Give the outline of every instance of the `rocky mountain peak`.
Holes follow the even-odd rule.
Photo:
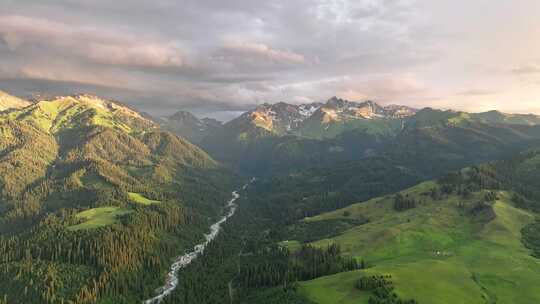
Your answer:
[[[400,105],[389,105],[384,107],[384,109],[387,113],[388,117],[389,116],[397,119],[409,117],[414,115],[419,111],[416,109],[411,107]]]
[[[326,106],[334,108],[343,108],[349,104],[349,102],[348,101],[334,96],[327,101],[325,105]]]
[[[209,118],[200,119],[191,113],[190,112],[181,110],[166,119],[161,125],[165,129],[182,136],[194,143],[199,143],[209,134],[223,127],[223,124],[217,120]]]
[[[168,118],[171,120],[182,121],[196,121],[199,119],[196,117],[191,113],[187,111],[182,111],[182,110],[177,112]]]
[[[336,97],[332,97],[324,103],[308,103],[296,105],[284,102],[280,102],[273,104],[267,103],[261,104],[251,111],[245,113],[224,125],[225,129],[248,131],[254,127],[263,129],[277,135],[302,135],[308,130],[310,136],[317,137],[317,136],[310,133],[324,132],[329,130],[331,123],[346,124],[346,126],[337,127],[336,130],[340,129],[354,128],[359,125],[369,123],[365,120],[387,119],[385,120],[402,119],[414,114],[416,110],[402,106],[394,106],[384,107],[373,101],[369,100],[362,102],[356,102]]]

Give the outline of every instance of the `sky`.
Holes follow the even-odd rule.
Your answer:
[[[191,111],[199,115],[227,119],[258,104],[283,101],[291,103],[320,102],[335,96],[357,101],[369,99],[384,104],[402,104],[420,108],[427,106],[477,112],[494,109],[516,113],[540,113],[540,0],[269,0],[265,1],[247,0],[0,0],[0,89],[23,97],[38,93],[49,95],[88,93],[115,99],[156,115],[167,115],[181,109]]]

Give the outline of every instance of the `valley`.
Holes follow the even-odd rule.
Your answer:
[[[167,276],[166,284],[158,289],[159,294],[152,298],[143,302],[146,304],[159,303],[175,289],[178,285],[177,272],[188,265],[201,254],[210,243],[217,237],[223,223],[225,223],[230,217],[234,216],[237,206],[234,202],[241,196],[237,191],[232,191],[232,198],[228,202],[226,206],[229,209],[226,214],[222,216],[220,220],[210,226],[210,233],[204,235],[205,241],[195,246],[193,251],[176,258],[174,263],[171,265],[170,270]],[[248,183],[243,188],[247,187]]]
[[[540,56],[540,1],[312,0],[228,1],[194,0],[129,1],[125,0],[0,0],[0,304],[540,304]]]
[[[540,208],[539,166],[540,119],[532,115],[513,115],[496,112],[472,113],[400,106],[380,106],[372,101],[354,102],[333,97],[326,102],[296,105],[282,103],[264,104],[224,124],[183,112],[157,119],[117,102],[90,95],[75,95],[25,103],[11,97],[9,106],[0,115],[0,303],[136,303],[221,303],[280,303],[303,304],[352,303],[533,303],[540,300],[534,288],[540,281],[540,262],[537,258],[536,218]],[[258,177],[237,192],[253,176]]]

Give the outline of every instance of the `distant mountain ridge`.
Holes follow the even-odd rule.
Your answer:
[[[196,144],[200,143],[205,137],[219,129],[222,128],[222,122],[211,118],[204,118],[200,119],[189,112],[185,111],[179,111],[170,116],[161,118],[160,121],[162,128],[177,134]]]
[[[417,110],[410,107],[399,105],[382,106],[373,101],[355,102],[333,97],[325,103],[316,102],[303,104],[292,104],[284,102],[262,104],[232,120],[224,124],[209,118],[200,119],[186,111],[179,111],[171,116],[160,119],[160,123],[163,128],[176,133],[196,143],[203,142],[206,136],[212,137],[216,135],[222,137],[226,133],[240,139],[249,139],[250,135],[261,136],[296,136],[319,139],[335,137],[344,131],[361,127],[372,129],[374,133],[387,132],[387,128],[400,128],[403,120],[415,114]],[[372,124],[377,126],[371,128]]]
[[[540,125],[540,116],[532,114],[508,114],[496,110],[478,113],[469,113],[461,111],[447,110],[441,110],[430,108],[418,109],[403,105],[395,104],[383,106],[371,100],[360,102],[346,100],[336,97],[332,97],[325,103],[310,103],[298,105],[280,102],[274,104],[264,103],[223,125],[224,128],[239,129],[245,130],[254,127],[263,129],[274,135],[281,136],[292,135],[317,139],[332,138],[346,131],[358,128],[363,128],[375,133],[384,133],[397,126],[397,132],[409,121],[427,123],[436,123],[450,124],[475,122],[489,124]]]
[[[280,136],[285,135],[296,135],[306,137],[319,138],[334,137],[338,132],[330,132],[331,125],[340,125],[342,129],[352,129],[356,127],[354,123],[381,120],[399,120],[414,115],[417,110],[409,107],[392,105],[384,107],[372,101],[358,102],[349,101],[333,97],[325,103],[312,103],[296,105],[283,102],[272,104],[265,103],[252,110],[247,112],[225,125],[225,127],[241,124],[246,124],[246,129],[249,125],[264,129],[272,134]]]
[[[472,114],[477,119],[487,123],[499,123],[514,124],[531,125],[535,125],[540,124],[540,116],[533,114],[510,114],[501,112],[496,110],[485,112]]]

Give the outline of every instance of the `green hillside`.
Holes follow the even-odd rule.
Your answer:
[[[300,293],[316,303],[367,303],[370,293],[355,289],[355,282],[363,275],[391,275],[398,295],[403,298],[414,298],[420,303],[534,303],[540,301],[540,297],[535,287],[540,281],[540,260],[532,257],[531,252],[522,244],[521,230],[536,218],[533,212],[517,208],[512,193],[496,190],[496,200],[486,202],[489,191],[483,190],[470,193],[465,196],[457,194],[441,194],[440,185],[428,182],[401,192],[404,198],[415,202],[415,208],[400,211],[396,210],[396,199],[394,195],[374,199],[304,220],[309,223],[332,221],[349,221],[353,219],[367,219],[367,223],[351,228],[332,237],[312,242],[315,246],[324,247],[330,244],[339,244],[345,254],[365,259],[369,265],[369,269],[335,275],[301,283]]]
[[[536,125],[540,123],[540,118],[538,115],[530,114],[510,114],[504,113],[497,111],[487,111],[489,112],[477,113],[473,114],[473,117],[478,120],[489,123],[511,124],[526,125]]]
[[[223,205],[229,198],[231,186],[229,174],[202,150],[181,138],[164,131],[135,111],[119,103],[85,95],[41,101],[24,108],[0,113],[0,298],[8,303],[135,303],[154,294],[154,289],[161,284],[171,259],[200,239],[212,220],[220,214]]]

